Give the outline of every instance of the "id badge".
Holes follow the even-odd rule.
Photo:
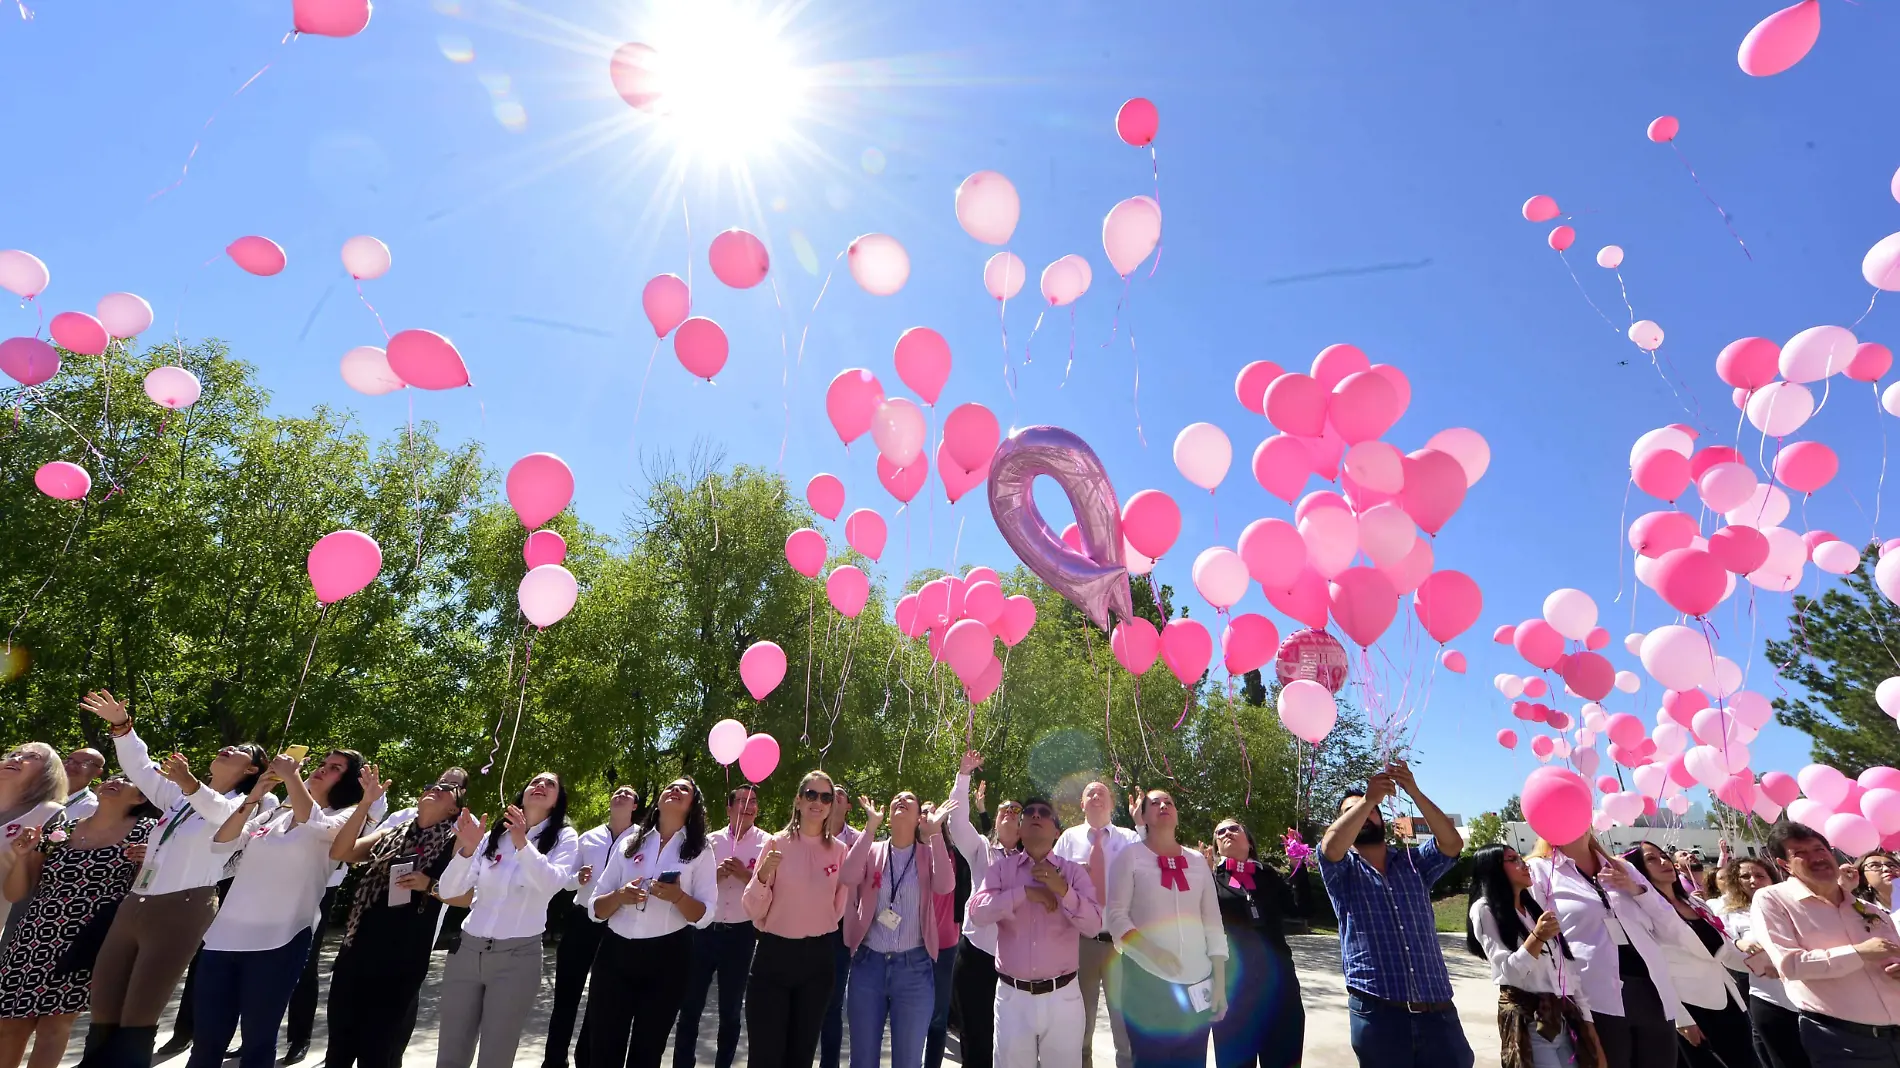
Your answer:
[[[1211,1010],[1212,1000],[1211,996],[1212,982],[1211,978],[1187,987],[1189,998],[1194,1011],[1199,1012]]]
[[[1260,919],[1261,915],[1257,904],[1250,900],[1249,905],[1250,917],[1256,920]]]
[[[1614,943],[1618,945],[1630,944],[1630,940],[1621,922],[1614,915],[1605,917],[1605,925]]]
[[[134,890],[141,893],[147,892],[154,883],[158,872],[158,867],[155,861],[148,861],[139,874]]]
[[[901,917],[893,909],[885,908],[879,912],[875,919],[888,930],[895,932],[901,924]]]

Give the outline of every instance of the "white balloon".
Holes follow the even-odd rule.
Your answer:
[[[1751,526],[1767,534],[1770,529],[1777,528],[1788,517],[1792,505],[1785,492],[1778,487],[1767,484],[1759,484],[1744,502],[1724,512],[1724,517],[1730,525]]]
[[[1628,329],[1628,335],[1631,341],[1646,351],[1655,351],[1664,341],[1664,332],[1659,325],[1649,320],[1641,320],[1632,324]]]
[[[369,280],[381,277],[391,266],[391,254],[389,248],[377,238],[367,235],[358,235],[347,240],[341,248],[341,261],[354,279]]]
[[[1893,718],[1900,719],[1900,677],[1889,677],[1877,685],[1876,692],[1876,702],[1883,712]]]
[[[1040,279],[1040,288],[1043,296],[1051,306],[1064,306],[1072,303],[1086,292],[1092,279],[1092,272],[1086,259],[1078,255],[1068,254],[1049,264],[1044,270]]]
[[[955,193],[955,213],[960,225],[971,236],[987,244],[1003,245],[1009,242],[1020,216],[1020,200],[1017,191],[1008,178],[996,171],[980,171],[971,175],[960,184]]]
[[[1837,326],[1816,326],[1799,332],[1784,345],[1780,352],[1778,365],[1781,376],[1791,382],[1803,383],[1821,380],[1846,369],[1860,342],[1849,329]]]
[[[873,295],[886,296],[895,294],[904,287],[910,272],[910,261],[907,251],[895,238],[885,234],[873,233],[861,236],[852,242],[847,251],[847,257],[853,278],[864,289]]]
[[[1624,693],[1636,693],[1640,688],[1640,679],[1634,672],[1627,670],[1620,670],[1616,673],[1614,684],[1617,690]]]
[[[1191,574],[1197,589],[1208,602],[1221,610],[1228,609],[1245,595],[1250,579],[1250,575],[1242,558],[1231,549],[1215,545],[1205,550],[1195,559]]]
[[[1178,434],[1173,447],[1173,460],[1180,473],[1195,485],[1211,492],[1222,482],[1231,465],[1232,447],[1227,435],[1215,424],[1198,422],[1187,426]]]
[[[1633,469],[1641,458],[1657,448],[1667,449],[1687,458],[1693,454],[1694,440],[1690,435],[1675,427],[1662,427],[1647,432],[1637,439],[1630,452],[1630,465]]]
[[[1618,245],[1606,245],[1601,248],[1596,256],[1596,261],[1600,267],[1607,269],[1617,269],[1624,258],[1624,250]]]
[[[1575,641],[1583,641],[1595,627],[1598,619],[1598,607],[1590,596],[1579,589],[1565,588],[1554,591],[1546,597],[1543,606],[1543,618],[1565,638]]]
[[[1900,289],[1900,232],[1883,238],[1870,248],[1864,257],[1862,268],[1864,280],[1878,289],[1890,291]],[[1896,181],[1900,181],[1900,175],[1896,175]]]
[[[994,255],[986,262],[983,272],[983,280],[986,291],[993,299],[1006,300],[1015,298],[1026,282],[1026,267],[1021,258],[1012,252],[1004,251]]]
[[[347,352],[341,360],[341,374],[346,384],[357,391],[369,395],[381,395],[406,387],[406,383],[390,368],[385,349],[373,346],[360,346]]]
[[[1645,635],[1639,632],[1633,632],[1626,635],[1624,641],[1624,645],[1627,652],[1633,655],[1639,653],[1642,641]]]
[[[1815,403],[1811,391],[1798,383],[1786,381],[1775,381],[1753,392],[1747,402],[1746,412],[1748,420],[1757,430],[1770,437],[1781,438],[1799,429],[1813,414]]]

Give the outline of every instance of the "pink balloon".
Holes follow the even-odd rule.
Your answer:
[[[988,699],[1002,682],[1002,663],[992,654],[984,668],[973,681],[965,685],[966,696],[972,705],[979,704]]]
[[[964,469],[975,469],[986,465],[996,449],[999,439],[999,425],[995,415],[982,405],[973,402],[957,406],[946,419],[943,430],[943,437],[952,458]]]
[[[326,605],[339,601],[363,589],[376,578],[380,571],[382,556],[377,543],[364,533],[345,529],[325,535],[314,544],[307,557],[307,571],[319,603]]]
[[[1253,474],[1260,485],[1270,493],[1290,503],[1294,501],[1312,473],[1311,455],[1306,445],[1299,439],[1286,434],[1277,434],[1262,441],[1254,453],[1252,463]]]
[[[1538,698],[1545,696],[1548,690],[1543,678],[1531,677],[1524,681],[1523,692],[1527,697]],[[1542,722],[1548,713],[1542,706],[1538,705],[1539,714],[1537,718]]]
[[[429,330],[412,329],[399,332],[387,341],[387,358],[390,369],[405,383],[420,389],[437,390],[456,388],[469,385],[470,379],[466,366],[455,347],[446,337]]]
[[[1780,346],[1771,340],[1759,337],[1746,337],[1730,343],[1716,357],[1716,368],[1718,375],[1726,384],[1741,389],[1753,390],[1766,385],[1775,380],[1778,374]]]
[[[1330,579],[1347,569],[1358,550],[1358,523],[1352,513],[1344,509],[1320,508],[1311,511],[1298,521],[1297,526],[1306,546],[1306,561],[1321,577]]]
[[[1852,573],[1859,565],[1861,557],[1859,551],[1844,541],[1834,540],[1822,544],[1811,550],[1811,559],[1822,570],[1832,574],[1843,575]]]
[[[1677,136],[1680,126],[1679,121],[1673,116],[1664,115],[1655,119],[1648,125],[1646,133],[1651,141],[1657,143],[1666,143],[1671,141]]]
[[[1181,514],[1178,506],[1169,495],[1162,491],[1149,489],[1138,492],[1129,498],[1123,508],[1121,520],[1123,533],[1129,543],[1145,556],[1158,559],[1172,547],[1180,532]]]
[[[1882,835],[1872,822],[1863,816],[1852,812],[1839,812],[1828,817],[1823,826],[1822,830],[1829,843],[1851,856],[1859,856],[1878,847]],[[1808,0],[1809,4],[1816,0]]]
[[[523,457],[510,467],[505,484],[507,499],[525,528],[533,529],[541,526],[564,510],[572,500],[575,484],[571,470],[559,457],[551,453],[534,453]]]
[[[1382,570],[1402,564],[1417,540],[1417,531],[1413,522],[1396,503],[1387,502],[1371,507],[1361,512],[1358,518],[1358,542],[1363,552]]]
[[[1513,645],[1515,638],[1516,625],[1504,624],[1494,629],[1492,639],[1495,643],[1505,645]]]
[[[1606,775],[1599,778],[1596,783],[1596,787],[1599,792],[1605,794],[1617,793],[1621,791],[1621,785],[1615,777]]]
[[[169,409],[176,410],[188,407],[198,400],[202,392],[201,382],[189,370],[175,366],[162,366],[147,373],[142,383],[145,394],[155,403]]]
[[[1756,491],[1759,483],[1752,469],[1743,461],[1717,463],[1704,469],[1697,478],[1697,488],[1704,504],[1713,511],[1728,512],[1745,504]]]
[[[1272,659],[1279,644],[1278,630],[1269,618],[1253,613],[1244,613],[1233,617],[1224,628],[1221,641],[1224,667],[1232,675],[1240,675],[1259,669]]]
[[[1673,549],[1687,547],[1699,533],[1695,518],[1682,513],[1670,511],[1644,513],[1631,523],[1629,535],[1630,546],[1642,556],[1656,558]]]
[[[518,586],[518,601],[522,614],[539,629],[544,629],[560,621],[572,610],[578,595],[577,579],[563,566],[558,564],[544,564],[528,571]]]
[[[1065,306],[1071,304],[1085,294],[1092,280],[1092,271],[1086,259],[1073,253],[1062,257],[1045,267],[1039,282],[1041,293],[1051,307]]]
[[[1679,548],[1663,555],[1655,565],[1653,585],[1668,603],[1677,610],[1691,616],[1703,616],[1720,602],[1728,581],[1724,568],[1710,553],[1692,548]]]
[[[1161,632],[1161,659],[1183,686],[1193,686],[1206,672],[1212,656],[1212,640],[1206,628],[1199,621],[1179,617],[1169,622]]]
[[[748,231],[738,228],[732,228],[718,234],[709,242],[708,257],[712,271],[721,282],[735,289],[752,288],[764,280],[769,268],[769,255],[762,241]]]
[[[356,280],[372,280],[382,277],[389,269],[392,263],[391,252],[385,243],[371,235],[357,235],[346,240],[340,248],[340,258],[348,273]]]
[[[780,747],[774,738],[768,734],[760,733],[749,737],[739,759],[741,771],[747,781],[755,783],[763,782],[778,766],[780,759]]]
[[[1658,448],[1650,451],[1638,459],[1632,470],[1632,477],[1638,487],[1653,496],[1666,501],[1674,501],[1682,495],[1690,483],[1689,458],[1670,450]]]
[[[390,368],[386,349],[373,346],[358,346],[345,353],[340,363],[340,375],[348,386],[362,394],[376,396],[407,388],[407,384]]]
[[[719,765],[729,765],[737,761],[743,752],[747,738],[746,729],[740,721],[733,719],[722,719],[711,728],[708,735],[708,752]],[[751,656],[755,644],[741,659],[741,676],[745,679],[747,658]],[[783,652],[779,652],[779,676],[783,674]],[[774,649],[778,648],[767,641],[758,645],[770,645]],[[776,685],[776,677],[771,684]]]
[[[869,580],[863,571],[853,565],[843,565],[832,570],[826,581],[827,598],[834,609],[847,618],[856,618],[863,609],[869,594]]]
[[[293,0],[293,25],[296,33],[335,37],[347,37],[356,35],[365,29],[371,17],[371,0]]]
[[[1538,837],[1556,844],[1568,844],[1582,838],[1591,829],[1592,799],[1589,784],[1576,773],[1558,767],[1544,767],[1535,771],[1528,777],[1521,795],[1521,802],[1527,820]]]
[[[806,493],[808,504],[820,515],[829,520],[835,520],[845,503],[845,489],[840,479],[830,473],[820,473],[812,477],[808,482]]]
[[[668,273],[657,275],[648,281],[642,291],[642,308],[657,338],[662,338],[685,322],[690,314],[691,302],[690,292],[685,282],[679,276]]]
[[[1015,298],[1020,292],[1027,279],[1027,270],[1023,260],[1012,252],[1005,251],[994,254],[984,265],[983,280],[986,292],[994,299],[1004,301]]]
[[[924,633],[926,626],[919,609],[919,598],[916,593],[905,595],[898,600],[894,609],[894,622],[899,632],[905,636],[913,639]]]
[[[1559,206],[1553,197],[1539,194],[1531,197],[1525,201],[1521,209],[1522,215],[1525,220],[1535,223],[1545,222],[1555,218],[1560,214]]]
[[[1235,395],[1243,407],[1255,414],[1264,414],[1264,392],[1269,384],[1285,371],[1274,361],[1261,360],[1251,362],[1241,369],[1235,380]]]
[[[1441,644],[1451,641],[1474,625],[1482,611],[1482,593],[1476,582],[1462,572],[1451,570],[1432,572],[1418,587],[1415,597],[1415,612],[1429,635]]]
[[[1070,523],[1065,527],[1060,536],[1062,543],[1079,553],[1084,551],[1082,544],[1081,531],[1079,525],[1075,523]]]
[[[886,523],[880,515],[871,509],[857,509],[848,516],[845,523],[845,536],[849,545],[873,561],[879,560],[886,543],[887,535]]]
[[[1315,682],[1327,692],[1336,694],[1347,682],[1349,667],[1346,651],[1337,638],[1324,630],[1308,628],[1290,633],[1277,649],[1275,660],[1275,675],[1284,686],[1303,680]]]
[[[943,650],[943,658],[966,684],[976,679],[982,672],[993,655],[994,636],[987,626],[975,619],[963,619],[951,625],[946,633]]]
[[[1306,679],[1300,679],[1287,684],[1279,694],[1277,711],[1283,725],[1297,737],[1316,745],[1330,733],[1337,720],[1337,705],[1333,694],[1318,682]]]
[[[254,235],[239,238],[226,247],[226,252],[241,269],[258,276],[272,276],[282,271],[286,265],[286,256],[284,250],[274,242],[266,238]]]
[[[973,470],[965,469],[950,457],[947,442],[940,441],[937,448],[937,461],[939,476],[944,486],[947,499],[952,505],[971,489],[986,483],[989,477],[990,466],[988,459],[980,468]]]
[[[1499,745],[1507,749],[1513,750],[1517,747],[1519,739],[1515,731],[1508,729],[1500,729],[1496,736]]]
[[[1467,667],[1466,656],[1460,651],[1453,649],[1444,649],[1441,654],[1440,660],[1449,671],[1459,674],[1465,674]]]
[[[1342,630],[1362,647],[1374,644],[1389,626],[1397,612],[1399,595],[1389,579],[1376,569],[1368,567],[1353,567],[1339,573],[1331,582],[1329,588],[1331,614]]]
[[[963,577],[965,582],[971,585],[981,582],[991,582],[1000,586],[1002,581],[998,573],[993,568],[979,565],[967,569]]]
[[[927,425],[921,410],[907,398],[886,398],[876,409],[871,420],[871,434],[881,456],[900,466],[908,465],[921,456],[927,434]]]
[[[1035,602],[1024,594],[1006,597],[1004,610],[997,626],[997,632],[1006,646],[1012,647],[1021,642],[1034,626],[1037,614]]]
[[[1785,808],[1800,796],[1800,788],[1793,776],[1781,771],[1770,771],[1761,776],[1760,789],[1772,800]]]
[[[1547,237],[1547,243],[1549,247],[1561,253],[1566,250],[1574,243],[1576,236],[1575,229],[1568,225],[1560,225],[1550,231]]]
[[[1252,579],[1268,589],[1283,588],[1292,584],[1306,564],[1306,545],[1298,530],[1291,524],[1279,519],[1261,519],[1250,523],[1243,531],[1238,541],[1237,549]]]
[[[110,340],[105,327],[99,320],[83,312],[67,311],[55,315],[50,324],[50,333],[53,340],[59,347],[79,355],[98,356],[106,352]]]
[[[1007,177],[995,171],[980,171],[970,175],[957,188],[954,200],[955,215],[965,232],[983,243],[1000,246],[1008,244],[1020,218],[1020,200],[1017,190]]]
[[[1270,422],[1282,432],[1306,438],[1319,437],[1324,430],[1330,396],[1325,387],[1310,376],[1296,372],[1286,372],[1272,380],[1263,394],[1263,408]]]
[[[1456,458],[1446,453],[1427,448],[1409,453],[1404,464],[1404,487],[1400,499],[1403,507],[1426,533],[1436,535],[1462,503],[1467,489],[1465,469]]]
[[[1811,493],[1821,488],[1838,473],[1839,463],[1834,451],[1826,445],[1815,441],[1801,441],[1786,446],[1777,453],[1773,464],[1775,476],[1781,483],[1798,492]]]
[[[1396,590],[1402,595],[1414,592],[1431,573],[1434,567],[1434,556],[1431,543],[1428,539],[1418,538],[1403,561],[1394,566],[1379,568],[1392,582]]]
[[[44,383],[57,373],[62,365],[57,350],[51,345],[37,338],[15,337],[0,343],[0,371],[26,386],[34,386]]]
[[[918,620],[921,627],[946,627],[952,620],[948,608],[949,584],[946,579],[939,579],[922,585],[917,592],[917,604]]]
[[[1745,73],[1757,77],[1771,76],[1785,71],[1800,61],[1814,45],[1820,31],[1820,5],[1818,0],[1803,1],[1775,12],[1757,23],[1744,38],[1738,50],[1738,64]]]
[[[1006,609],[1006,600],[999,585],[993,581],[970,581],[964,593],[963,612],[966,617],[975,619],[995,631]]]
[[[35,486],[44,494],[56,500],[79,500],[89,493],[91,483],[90,474],[78,465],[63,461],[54,461],[43,465],[35,471]]]
[[[935,405],[951,370],[951,353],[947,342],[939,332],[922,326],[907,329],[897,341],[894,353],[894,363],[900,379],[927,404]]]
[[[1136,675],[1145,674],[1152,666],[1160,650],[1160,635],[1152,623],[1141,616],[1123,620],[1116,625],[1111,636],[1111,649],[1118,662],[1130,673]]]
[[[1328,418],[1349,446],[1381,437],[1397,420],[1400,413],[1399,399],[1391,384],[1385,377],[1367,370],[1346,375],[1333,389],[1328,410]]]
[[[1517,652],[1527,661],[1537,668],[1547,670],[1555,666],[1563,654],[1564,640],[1559,632],[1547,622],[1540,618],[1527,620],[1517,625],[1513,635],[1512,643]]]
[[[815,529],[802,528],[790,533],[785,544],[785,553],[788,564],[801,574],[809,578],[816,577],[823,567],[827,553],[827,547],[823,535]]]
[[[1311,366],[1310,375],[1324,389],[1331,393],[1347,378],[1356,374],[1368,373],[1371,369],[1370,360],[1362,350],[1350,344],[1336,343],[1327,346],[1316,355]]]
[[[1333,427],[1326,425],[1319,437],[1303,437],[1299,439],[1308,449],[1310,462],[1313,472],[1327,480],[1338,479],[1340,472],[1340,463],[1345,447],[1344,441]]]
[[[1606,658],[1597,653],[1584,651],[1570,654],[1561,664],[1561,676],[1572,691],[1589,701],[1601,701],[1614,689],[1615,668]]]
[[[681,323],[674,336],[675,354],[682,366],[695,376],[710,381],[726,364],[729,353],[729,341],[723,329],[713,320],[702,317],[692,317]]]
[[[630,42],[619,47],[610,59],[610,79],[616,91],[630,106],[644,110],[652,110],[652,106],[659,98],[659,80],[654,71],[657,54],[650,46],[636,42]]]
[[[1310,628],[1323,629],[1329,617],[1328,583],[1310,566],[1304,568],[1287,586],[1268,586],[1263,588],[1271,604],[1281,612]]]
[[[1767,538],[1754,528],[1743,526],[1728,526],[1712,534],[1708,540],[1707,554],[1726,571],[1740,575],[1751,574],[1765,564],[1771,551]],[[1683,548],[1673,551],[1691,551]]]
[[[4,288],[24,299],[31,299],[46,288],[51,278],[46,265],[37,257],[21,250],[9,249],[0,251],[0,288]]]
[[[567,548],[564,538],[554,530],[543,529],[535,531],[525,540],[523,548],[524,562],[529,569],[546,564],[564,564]]]
[[[1134,97],[1126,101],[1118,110],[1115,122],[1117,134],[1127,144],[1134,147],[1144,147],[1150,145],[1158,132],[1158,111],[1155,105],[1146,98]]]
[[[1102,240],[1105,252],[1118,276],[1126,278],[1154,251],[1160,239],[1162,220],[1161,210],[1157,202],[1148,196],[1140,195],[1122,201],[1113,207],[1104,219]]]
[[[890,296],[901,290],[907,281],[911,267],[908,253],[897,239],[886,234],[872,233],[859,236],[847,248],[847,260],[854,280],[869,293],[878,296]]]
[[[920,453],[911,464],[900,468],[881,455],[876,458],[876,470],[879,481],[892,495],[902,502],[907,503],[915,498],[927,479],[929,471],[928,460]]]
[[[96,308],[96,315],[113,337],[124,339],[135,337],[151,326],[154,316],[150,304],[138,295],[127,292],[110,293],[101,298]]]
[[[1729,446],[1706,446],[1694,452],[1691,458],[1691,475],[1699,482],[1708,471],[1717,466],[1730,463],[1745,463],[1745,457],[1738,451]]]
[[[1390,385],[1397,400],[1397,414],[1401,415],[1408,409],[1411,398],[1411,385],[1406,375],[1396,367],[1388,364],[1373,364],[1370,369],[1371,373],[1383,378]]]
[[[1893,361],[1892,351],[1887,346],[1871,342],[1858,344],[1853,356],[1844,372],[1848,377],[1858,381],[1875,382],[1891,368]]]
[[[1586,636],[1585,641],[1586,649],[1593,651],[1601,649],[1607,645],[1611,637],[1609,632],[1606,628],[1599,626],[1592,629]]]
[[[828,387],[826,397],[826,413],[842,442],[848,445],[871,429],[874,417],[885,396],[880,381],[867,369],[849,368],[835,376]]]
[[[1368,493],[1389,499],[1402,492],[1404,483],[1404,458],[1397,448],[1386,442],[1378,440],[1365,440],[1351,446],[1343,456],[1343,469],[1347,478],[1355,487]]]

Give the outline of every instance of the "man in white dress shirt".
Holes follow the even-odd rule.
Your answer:
[[[68,791],[64,803],[64,814],[68,820],[76,822],[91,815],[98,808],[98,800],[92,788],[105,769],[105,758],[97,749],[81,748],[70,753],[63,762],[67,777]]]
[[[740,899],[769,837],[754,824],[758,813],[757,786],[745,782],[728,792],[728,826],[707,836],[707,848],[715,856],[718,896],[712,920],[693,934],[692,968],[675,1035],[673,1068],[694,1068],[700,1019],[715,974],[719,984],[716,1068],[732,1068],[741,1031],[743,1000],[757,933]]]
[[[1087,783],[1080,798],[1085,821],[1062,832],[1055,845],[1054,854],[1086,868],[1094,885],[1096,902],[1106,901],[1109,865],[1122,848],[1141,840],[1136,831],[1112,824],[1114,794],[1108,785],[1098,780]],[[1092,1035],[1099,1003],[1106,990],[1117,1068],[1131,1068],[1132,1056],[1120,1005],[1113,965],[1117,964],[1117,954],[1109,933],[1103,932],[1088,938],[1079,938],[1079,976],[1086,1020],[1083,1063],[1086,1068],[1092,1067]],[[1138,812],[1138,807],[1131,805],[1130,812]]]

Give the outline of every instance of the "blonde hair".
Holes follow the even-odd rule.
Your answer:
[[[23,782],[13,803],[18,808],[29,809],[47,801],[63,802],[68,792],[68,781],[60,754],[49,745],[42,742],[28,742],[16,747],[15,752],[36,755],[42,758],[42,770],[37,778]]]
[[[820,779],[824,780],[828,786],[836,787],[833,779],[823,770],[813,770],[807,772],[800,780],[793,794],[790,820],[781,833],[787,835],[796,835],[800,833],[800,818],[799,805],[803,792],[811,782]],[[832,841],[829,812],[826,819],[821,824],[820,836],[821,842],[827,845]],[[839,804],[840,800],[834,792],[833,806]]]
[[[1530,853],[1530,857],[1538,859],[1549,859],[1560,847],[1539,836]],[[1607,860],[1615,860],[1614,856],[1598,841],[1593,832],[1586,832],[1581,841],[1587,842],[1590,851],[1603,857]]]

